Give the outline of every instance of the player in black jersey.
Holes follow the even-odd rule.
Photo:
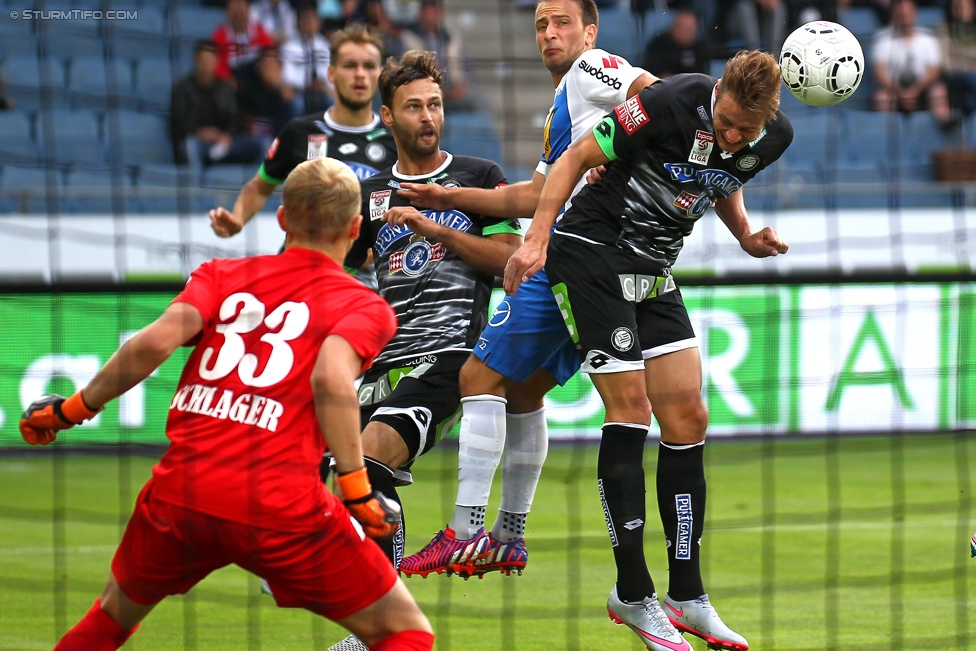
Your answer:
[[[522,243],[519,221],[454,210],[421,212],[396,193],[401,182],[436,183],[450,187],[494,188],[507,183],[501,169],[492,161],[449,154],[439,148],[443,122],[441,75],[431,52],[407,52],[400,61],[389,60],[380,76],[381,116],[397,141],[398,159],[392,167],[362,182],[364,221],[361,234],[347,258],[347,266],[357,268],[371,251],[377,268],[380,295],[396,310],[398,331],[363,378],[359,395],[363,421],[363,447],[370,479],[379,491],[399,502],[394,481],[409,475],[400,469],[431,448],[458,419],[460,400],[458,373],[485,325],[493,278],[502,273],[509,255]],[[403,556],[403,538],[400,532],[385,548],[396,566]],[[461,554],[479,552],[487,540],[485,535],[475,541],[465,541]]]
[[[643,448],[653,410],[661,428],[657,473],[658,505],[668,545],[669,583],[663,611],[677,629],[703,637],[712,648],[747,650],[747,641],[724,624],[711,606],[702,583],[699,558],[706,492],[702,453],[709,414],[701,396],[701,365],[695,334],[670,269],[695,222],[712,206],[746,252],[758,258],[785,253],[788,247],[770,227],[753,232],[744,206],[742,185],[781,156],[792,140],[792,127],[779,107],[780,71],[774,57],[762,52],[741,52],[730,60],[720,81],[707,75],[684,74],[653,84],[625,102],[564,153],[548,177],[523,247],[509,260],[504,285],[509,294],[544,264],[571,338],[607,409],[598,463],[599,485],[618,574],[607,605],[614,620],[634,628],[648,648],[659,650],[685,648],[647,634],[662,611],[643,556],[644,500]],[[604,179],[580,191],[549,239],[549,231],[563,203],[586,170],[609,163]]]
[[[391,134],[372,110],[372,102],[377,89],[381,63],[382,40],[361,25],[351,25],[331,37],[331,63],[328,77],[335,87],[336,103],[327,111],[293,119],[287,123],[271,145],[258,172],[241,190],[231,212],[220,206],[210,211],[211,226],[218,236],[229,237],[238,233],[262,207],[267,199],[297,165],[306,160],[327,156],[346,162],[362,181],[396,161],[396,146]]]

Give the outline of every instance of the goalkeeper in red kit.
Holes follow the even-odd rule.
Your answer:
[[[268,580],[278,606],[304,608],[341,624],[375,651],[430,651],[434,640],[429,623],[372,537],[392,536],[401,522],[399,507],[372,489],[365,471],[360,440],[358,403],[354,382],[393,335],[397,324],[392,310],[381,298],[347,274],[341,264],[360,230],[360,187],[352,170],[336,160],[321,157],[301,164],[288,177],[277,217],[288,236],[281,255],[206,262],[194,271],[186,286],[162,315],[122,345],[87,386],[68,398],[44,395],[28,407],[19,424],[24,440],[33,445],[51,444],[58,432],[90,419],[108,402],[142,381],[182,345],[194,345],[169,409],[166,432],[171,443],[140,495],[112,562],[109,582],[86,616],[60,640],[55,651],[106,651],[120,648],[157,603],[169,595],[183,594],[213,571],[233,563]],[[327,447],[336,460],[344,503],[326,489],[319,478],[319,465]]]

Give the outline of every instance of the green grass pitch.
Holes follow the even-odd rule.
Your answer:
[[[714,441],[705,449],[709,490],[703,561],[707,589],[723,618],[761,651],[841,649],[968,649],[976,646],[976,559],[969,560],[969,539],[976,524],[976,505],[971,498],[976,450],[965,435],[918,435],[897,438],[777,439],[773,441]],[[489,576],[481,580],[439,576],[405,581],[434,625],[438,650],[644,649],[634,634],[608,621],[604,602],[616,576],[595,485],[595,445],[553,446],[528,525],[529,566],[522,577]],[[23,651],[53,648],[57,635],[80,618],[103,587],[112,554],[135,497],[155,458],[78,455],[56,449],[33,454],[0,456],[0,650]],[[149,650],[325,649],[346,634],[337,627],[301,611],[281,610],[259,593],[256,579],[233,567],[211,575],[186,597],[169,599],[158,606],[125,648]],[[401,490],[408,522],[407,553],[420,548],[448,519],[454,504],[456,450],[448,446],[430,453],[414,466],[415,485]],[[650,443],[645,458],[648,480],[647,560],[660,592],[667,588],[666,558],[654,496],[655,444]],[[498,481],[488,521],[494,518]],[[706,647],[693,638],[696,651]]]

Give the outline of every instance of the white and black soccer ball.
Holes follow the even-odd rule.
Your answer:
[[[815,106],[830,106],[839,103],[854,93],[864,74],[864,56],[857,38],[844,26],[828,21],[813,21],[803,25],[791,33],[784,42],[779,61],[783,80],[791,93],[804,103]]]

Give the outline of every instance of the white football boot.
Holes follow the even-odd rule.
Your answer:
[[[730,629],[721,619],[710,602],[707,594],[696,599],[687,601],[675,601],[667,595],[664,602],[664,610],[671,623],[679,630],[696,636],[706,641],[709,649],[721,649],[731,651],[746,651],[749,647],[745,638]]]
[[[655,593],[639,602],[623,602],[617,595],[617,590],[615,585],[608,598],[607,609],[611,620],[620,625],[626,625],[637,633],[647,648],[652,651],[692,651],[692,648],[671,623],[663,611]]]

